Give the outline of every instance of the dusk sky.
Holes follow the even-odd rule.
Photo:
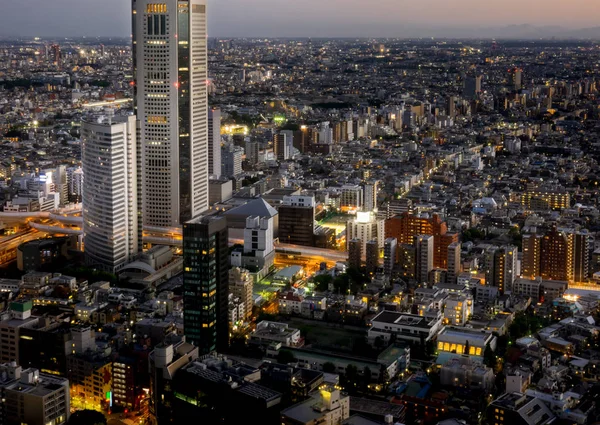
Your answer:
[[[600,1],[593,0],[369,0],[209,0],[209,32],[211,36],[225,37],[230,36],[266,37],[283,36],[295,37],[304,36],[320,37],[335,36],[367,37],[386,36],[443,36],[445,30],[476,29],[483,34],[488,26],[497,28],[515,24],[529,24],[537,26],[556,25],[567,28],[580,28],[597,26],[597,18],[600,14]],[[0,36],[125,36],[130,34],[130,0],[4,0],[0,23]]]

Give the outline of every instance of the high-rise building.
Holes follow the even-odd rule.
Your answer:
[[[410,280],[415,279],[416,275],[416,267],[417,261],[416,248],[414,244],[398,244],[398,267],[400,275],[406,280]]]
[[[82,125],[82,164],[86,182],[83,192],[83,226],[86,264],[111,273],[117,272],[135,256],[141,248],[138,200],[137,159],[136,120],[135,115],[125,117],[99,118],[95,121],[84,121]]]
[[[0,365],[0,395],[2,402],[0,409],[0,424],[59,425],[66,424],[70,416],[70,401],[69,380],[60,377],[44,373],[40,373],[38,369],[31,368],[23,369],[14,362]]]
[[[209,175],[218,178],[221,173],[221,112],[220,108],[209,108],[208,123],[208,159]]]
[[[501,293],[512,292],[513,283],[517,277],[517,270],[518,248],[514,246],[506,246],[502,247],[493,247],[487,250],[486,255],[486,284],[490,286],[496,286]]]
[[[207,66],[207,25],[205,0],[133,0],[133,46],[136,110],[140,125],[143,191],[143,225],[162,228],[179,226],[201,213],[208,207],[208,113],[207,90],[208,73]]]
[[[366,184],[364,186],[364,200],[363,211],[372,211],[378,208],[377,201],[377,195],[379,182],[375,181],[374,183]]]
[[[458,242],[454,242],[448,246],[448,250],[447,253],[448,257],[447,262],[447,282],[453,284],[457,283],[457,278],[461,271],[461,244]]]
[[[315,218],[315,199],[311,196],[284,196],[283,203],[279,208],[279,238],[282,243],[286,243],[305,246],[314,246]]]
[[[363,245],[362,241],[359,239],[351,239],[348,243],[348,268],[360,269],[362,263]]]
[[[358,212],[356,218],[347,222],[346,233],[347,240],[358,239],[362,240],[362,252],[366,254],[366,243],[372,240],[376,240],[378,245],[379,249],[383,249],[385,240],[384,233],[384,220],[378,220],[374,212]]]
[[[522,256],[521,277],[529,279],[533,279],[540,276],[541,246],[542,236],[535,234],[526,234],[522,236]]]
[[[572,278],[572,255],[571,242],[569,236],[566,231],[554,227],[544,235],[541,242],[540,271],[541,277],[546,280],[551,280],[570,281]]]
[[[207,213],[185,223],[183,227],[183,246],[184,272],[183,277],[184,331],[187,341],[198,347],[200,354],[207,354],[216,350],[222,351],[227,348],[229,339],[228,310],[228,281],[229,259],[227,219],[223,216],[215,213]]]
[[[434,263],[433,259],[434,255],[434,237],[431,235],[421,235],[416,238],[416,279],[419,284],[427,284],[429,280],[429,274],[434,268]]]
[[[584,232],[578,232],[571,235],[572,243],[572,248],[573,252],[572,256],[573,266],[573,282],[588,282],[590,275],[590,263],[593,241],[591,234]]]
[[[253,281],[248,271],[248,270],[237,267],[233,267],[229,272],[229,291],[235,298],[239,298],[244,304],[244,319],[248,319],[252,316],[253,300]]]
[[[427,214],[416,215],[406,212],[400,215],[390,218],[385,221],[385,234],[386,238],[392,237],[397,239],[399,244],[413,244],[415,236],[426,235],[434,235],[434,267],[443,269],[447,268],[447,251],[448,247],[451,243],[458,242],[458,234],[454,233],[449,233],[447,225],[438,214],[432,214],[431,216]]]
[[[377,270],[379,266],[379,248],[377,240],[372,240],[367,242],[366,247],[366,270],[368,274],[373,275]]]
[[[68,167],[67,172],[68,198],[69,202],[78,203],[82,201],[83,191],[83,171],[81,167]]]
[[[233,177],[237,176],[242,173],[242,159],[244,151],[241,147],[230,144],[226,144],[221,149],[221,172],[222,176],[227,177]]]
[[[384,242],[384,274],[387,276],[391,276],[395,267],[397,256],[397,250],[398,246],[397,239],[393,238],[387,238]]]
[[[464,85],[463,96],[468,99],[472,99],[478,96],[481,92],[481,87],[482,75],[476,76],[469,76],[465,78]]]
[[[289,145],[287,139],[287,134],[281,132],[273,135],[273,143],[274,153],[278,161],[284,161],[289,159]]]

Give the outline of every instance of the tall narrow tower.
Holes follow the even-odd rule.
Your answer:
[[[207,88],[207,29],[205,0],[133,0],[133,45],[136,100],[135,108],[140,124],[140,141],[143,188],[143,226],[148,227],[175,227],[196,216],[208,207],[208,123]]]
[[[138,184],[136,171],[137,167],[136,142],[136,116],[111,118],[107,117],[84,121],[82,125],[82,160],[85,183],[83,190],[83,226],[85,242],[85,256],[86,264],[111,273],[117,272],[139,252],[140,247],[137,199]]]

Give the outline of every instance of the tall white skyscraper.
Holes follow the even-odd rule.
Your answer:
[[[208,148],[209,170],[209,175],[218,178],[221,174],[221,112],[220,108],[209,108],[208,123]]]
[[[86,264],[111,273],[117,272],[139,252],[140,244],[139,231],[137,160],[136,116],[110,118],[106,117],[99,118],[94,121],[84,121],[82,125],[82,161],[85,184],[83,188],[83,224]]]
[[[140,124],[140,130],[143,190],[143,226],[164,228],[178,226],[197,215],[208,207],[208,163],[207,48],[206,0],[133,0],[133,47],[136,100],[136,111]]]

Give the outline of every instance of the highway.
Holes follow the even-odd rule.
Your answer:
[[[16,248],[23,243],[46,237],[47,233],[39,232],[34,229],[29,229],[29,230],[7,237],[0,239],[0,265],[8,263],[16,258]]]

